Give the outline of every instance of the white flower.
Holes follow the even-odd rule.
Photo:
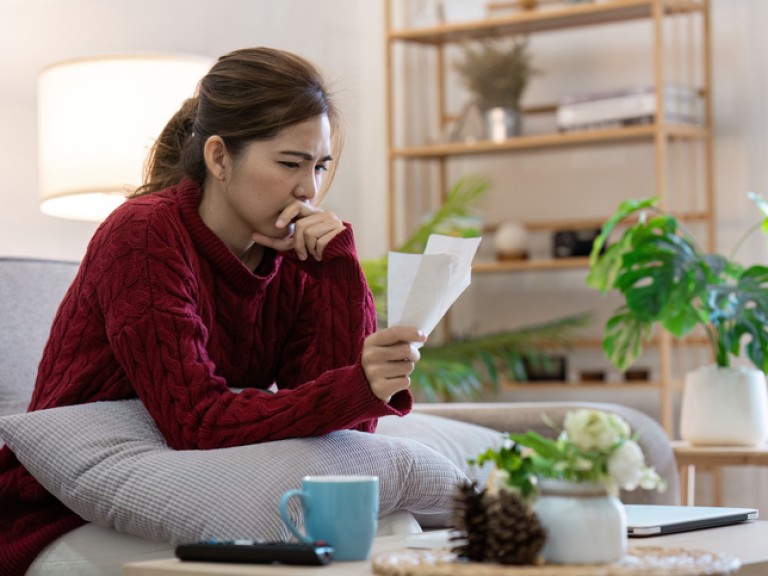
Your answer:
[[[493,468],[487,482],[487,488],[489,493],[493,495],[498,494],[498,492],[506,487],[509,483],[509,474],[505,469]]]
[[[630,433],[630,427],[624,419],[616,415],[597,410],[586,409],[568,412],[564,420],[564,432],[570,442],[585,451],[596,450],[607,453],[615,446],[628,438]]]
[[[607,463],[608,473],[620,487],[626,490],[634,490],[643,480],[645,470],[644,461],[644,456],[640,447],[635,441],[627,440],[620,445],[610,456]]]
[[[665,491],[667,487],[667,484],[665,480],[661,478],[654,468],[645,467],[643,470],[643,474],[639,484],[641,488],[646,490],[657,489],[661,492]]]

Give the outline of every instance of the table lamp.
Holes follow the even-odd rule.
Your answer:
[[[198,56],[155,54],[137,54],[82,58],[57,63],[42,70],[38,80],[38,118],[40,209],[47,215],[80,220],[101,221],[141,184],[144,161],[155,139],[185,99],[193,95],[198,82],[210,68],[211,59]]]

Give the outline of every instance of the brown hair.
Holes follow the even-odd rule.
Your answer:
[[[202,186],[206,178],[206,167],[203,154],[204,145],[209,136],[217,135],[222,138],[229,152],[236,158],[250,141],[272,138],[285,128],[324,114],[328,115],[332,129],[333,158],[338,159],[343,138],[338,111],[333,104],[321,74],[310,62],[292,53],[261,47],[234,51],[221,57],[199,83],[196,96],[187,100],[167,124],[152,148],[145,164],[143,185],[136,190],[135,196],[151,193],[175,184],[189,176]],[[325,183],[326,187],[332,179],[332,170]]]

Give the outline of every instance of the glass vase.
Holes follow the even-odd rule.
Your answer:
[[[533,508],[547,532],[547,540],[541,553],[548,564],[605,564],[618,561],[624,556],[627,546],[627,524],[625,511],[619,499],[608,494],[603,485],[592,483],[577,483],[547,479],[539,481],[539,497]]]

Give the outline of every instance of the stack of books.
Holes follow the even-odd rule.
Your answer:
[[[649,85],[589,94],[567,96],[561,99],[557,111],[557,125],[559,131],[564,132],[580,130],[610,128],[637,124],[654,123],[658,109],[656,88]],[[698,91],[690,87],[667,83],[664,87],[664,99],[665,117],[668,122],[691,124],[699,123],[701,119],[701,104]]]

